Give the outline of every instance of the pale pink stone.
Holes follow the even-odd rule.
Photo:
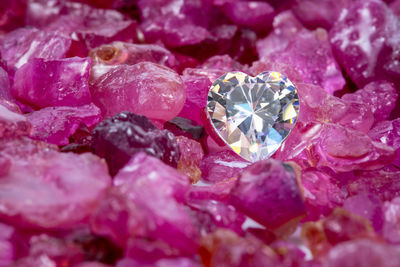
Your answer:
[[[399,244],[400,242],[400,198],[396,197],[391,201],[385,202],[383,206],[384,214],[384,221],[383,232],[382,234],[385,239],[390,242],[393,243]]]
[[[14,260],[16,255],[16,247],[13,238],[15,231],[15,229],[11,226],[4,224],[0,223],[0,266],[8,266],[13,263]]]
[[[10,110],[6,107],[0,104],[0,138],[12,137],[16,136],[25,135],[30,135],[32,132],[32,126],[30,122],[21,114],[14,112]]]

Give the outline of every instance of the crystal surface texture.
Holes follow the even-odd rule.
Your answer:
[[[288,78],[277,72],[267,71],[261,73],[255,77],[248,76],[247,74],[240,72],[231,72],[224,75],[217,79],[211,87],[208,94],[207,109],[207,113],[210,121],[218,134],[232,150],[245,159],[252,162],[268,158],[279,148],[294,126],[297,120],[300,108],[299,101],[299,97],[296,88]]]

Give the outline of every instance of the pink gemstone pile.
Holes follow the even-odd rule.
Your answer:
[[[166,267],[263,267],[267,266],[332,267],[400,267],[400,100],[400,0],[13,0],[0,3],[0,266],[123,267],[147,266]],[[281,72],[297,86],[301,107],[298,122],[286,141],[271,159],[249,163],[221,143],[207,122],[205,110],[208,91],[213,81],[227,72],[240,71],[254,76],[268,70]]]

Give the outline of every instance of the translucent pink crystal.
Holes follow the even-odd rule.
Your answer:
[[[41,58],[51,60],[60,59],[65,57],[71,45],[71,39],[61,31],[40,31],[34,28],[21,28],[7,34],[0,43],[0,50],[2,57],[2,59],[6,61],[7,65],[10,70],[15,70],[23,65],[33,58]]]
[[[27,119],[33,126],[32,138],[57,145],[67,145],[69,142],[69,137],[74,134],[81,124],[85,125],[89,127],[93,126],[99,122],[101,118],[101,113],[99,108],[92,104],[78,107],[50,107],[35,111],[26,115]]]
[[[16,248],[14,242],[13,237],[15,230],[13,227],[2,223],[0,223],[0,266],[7,266],[13,263],[14,259],[16,255]]]
[[[0,204],[5,208],[0,211],[2,218],[21,226],[45,229],[71,228],[85,222],[93,211],[93,207],[100,199],[104,190],[109,186],[111,181],[105,163],[95,156],[89,153],[80,155],[69,153],[60,153],[53,147],[38,141],[33,141],[27,138],[19,138],[15,139],[2,139],[0,145],[0,158],[10,163],[9,168],[2,171],[0,182]]]
[[[383,237],[388,241],[392,243],[399,244],[400,242],[400,234],[399,230],[400,218],[400,198],[396,197],[391,201],[385,202],[383,206],[384,216]]]
[[[197,233],[192,220],[186,207],[181,204],[186,192],[189,188],[189,179],[156,159],[141,153],[133,157],[131,161],[116,175],[114,182],[115,186],[109,190],[108,194],[102,201],[97,210],[92,222],[92,228],[97,233],[111,237],[120,245],[126,245],[128,237],[142,237],[155,242],[162,242],[165,252],[173,248],[175,254],[195,254],[197,247]]]
[[[201,144],[191,139],[187,138],[183,136],[179,136],[176,138],[179,146],[180,156],[177,167],[179,171],[191,178],[192,183],[196,183],[200,179],[201,175],[201,171],[199,165],[204,155],[204,153]]]
[[[11,100],[12,98],[10,90],[10,82],[8,74],[0,65],[0,98],[7,100]]]
[[[225,150],[218,152],[209,154],[203,158],[203,159],[200,163],[200,168],[202,172],[202,179],[211,182],[217,182],[233,177],[237,177],[245,167],[251,164],[239,156],[231,150]]]
[[[353,102],[365,104],[369,106],[374,115],[375,121],[378,122],[389,118],[390,115],[396,104],[398,94],[395,87],[392,83],[384,81],[376,81],[368,84],[362,89],[357,90],[355,93],[342,95],[342,99],[349,102]]]
[[[298,219],[303,217],[306,213],[306,207],[304,203],[302,193],[297,181],[295,170],[291,166],[275,160],[271,159],[257,162],[251,165],[244,170],[239,177],[237,183],[231,192],[231,202],[237,209],[269,229],[276,230],[280,228],[292,227]]]
[[[12,137],[22,135],[30,135],[32,132],[32,126],[28,120],[21,114],[14,112],[10,110],[6,107],[0,104],[0,138]]]
[[[152,119],[156,119],[164,121],[170,120],[178,114],[182,108],[185,101],[185,94],[183,82],[177,73],[166,67],[149,62],[144,62],[133,65],[121,65],[115,68],[103,75],[97,80],[93,84],[90,89],[92,94],[93,102],[100,107],[104,116],[112,116],[122,111],[131,111],[131,112],[144,115]]]
[[[91,64],[90,58],[81,58],[76,57],[66,59],[56,60],[32,59],[16,71],[14,79],[14,84],[12,88],[12,93],[15,98],[20,101],[35,108],[41,108],[51,106],[79,106],[91,103],[91,98],[88,83]]]
[[[398,55],[400,47],[398,40],[400,37],[400,21],[387,6],[383,1],[372,0],[354,1],[348,8],[344,10],[339,19],[334,25],[330,32],[330,41],[336,57],[354,83],[361,87],[374,80],[385,80],[393,82],[399,85],[400,77],[400,73]]]

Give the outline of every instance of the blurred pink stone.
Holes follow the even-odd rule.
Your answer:
[[[302,171],[301,179],[302,185],[304,192],[305,202],[307,209],[308,214],[306,218],[308,220],[317,220],[321,218],[330,214],[334,208],[342,205],[345,198],[345,192],[342,190],[340,188],[333,178],[327,174],[321,171],[314,169],[307,169]]]
[[[400,243],[400,198],[396,197],[391,201],[386,202],[383,204],[384,216],[383,236],[388,242],[398,244]]]
[[[352,129],[367,133],[373,124],[374,120],[370,105],[361,101],[355,102],[345,101],[337,97],[330,95],[318,86],[307,84],[298,84],[298,91],[300,99],[301,109],[299,120],[303,122],[309,122],[309,121],[325,123],[333,123]]]
[[[400,266],[400,248],[398,247],[389,245],[384,243],[366,239],[362,239],[358,240],[353,240],[341,243],[332,248],[328,253],[326,257],[323,261],[323,267],[351,267],[355,266],[372,267],[380,266],[381,267],[389,267]]]
[[[13,237],[15,231],[13,227],[2,223],[0,223],[0,266],[8,266],[13,263],[16,255],[16,247],[14,243]]]
[[[70,153],[60,153],[52,146],[42,142],[34,141],[24,137],[10,139],[2,139],[0,145],[0,158],[10,163],[9,168],[1,173],[0,186],[0,203],[3,208],[0,212],[2,218],[22,227],[41,229],[69,229],[86,222],[93,211],[93,207],[100,199],[104,191],[111,183],[105,163],[97,157],[88,153],[79,155]]]
[[[222,181],[211,184],[199,185],[192,185],[187,197],[191,202],[191,199],[198,200],[216,200],[228,203],[229,200],[230,192],[235,185],[238,178],[234,177],[235,178],[228,178]]]
[[[236,184],[231,191],[231,202],[234,207],[259,223],[271,230],[285,229],[292,229],[299,219],[306,215],[306,208],[301,190],[297,180],[295,171],[291,166],[276,160],[270,159],[257,162],[249,166],[241,173]]]
[[[117,262],[116,267],[178,267],[176,266],[183,267],[201,267],[200,263],[197,262],[192,259],[188,258],[182,258],[184,257],[180,258],[161,259],[153,263],[148,263],[148,264],[129,258],[125,258]]]
[[[56,145],[67,145],[69,142],[69,137],[74,134],[81,124],[89,127],[93,126],[99,122],[101,118],[101,113],[99,108],[92,104],[78,107],[48,107],[25,115],[27,119],[33,126],[32,138],[38,140],[44,141]]]
[[[275,15],[274,8],[269,4],[265,2],[248,1],[244,2],[238,1],[236,2],[230,2],[226,3],[221,7],[222,11],[234,24],[252,29],[258,31],[264,32],[270,29],[274,15]]]
[[[341,13],[339,20],[335,23],[330,32],[330,41],[335,55],[339,62],[355,84],[361,88],[371,81],[382,80],[393,82],[398,86],[400,83],[400,65],[398,55],[400,48],[400,21],[383,1],[371,0],[360,0],[352,2],[350,6]]]
[[[3,99],[8,100],[12,100],[12,98],[10,90],[10,82],[9,77],[7,72],[0,66],[0,98]],[[1,54],[0,57],[1,59]]]
[[[101,76],[90,86],[93,102],[100,107],[104,116],[109,117],[123,111],[129,111],[135,113],[144,115],[150,118],[165,121],[172,119],[179,113],[183,106],[186,98],[185,94],[183,81],[176,72],[166,67],[150,62],[142,62],[134,65],[120,65]]]
[[[343,9],[345,9],[350,2],[352,1],[348,0],[295,0],[291,8],[294,13],[299,20],[305,25],[309,28],[315,29],[319,27],[322,27],[326,29],[330,29],[335,22],[339,17]]]
[[[7,64],[9,70],[14,71],[19,68],[33,58],[40,58],[50,60],[60,59],[65,57],[71,45],[71,39],[61,31],[40,31],[34,28],[21,28],[5,35],[5,36],[0,43],[0,51],[3,59]]]
[[[296,130],[288,138],[285,143],[277,152],[274,157],[283,161],[294,160],[302,167],[320,167],[325,166],[330,168],[337,172],[346,172],[354,170],[375,170],[389,164],[394,160],[396,155],[394,149],[381,143],[372,140],[365,134],[336,124],[328,123],[321,124],[317,123],[311,123],[304,125],[298,123],[295,128]]]
[[[400,0],[394,0],[391,4],[390,2],[390,7],[396,15],[396,16],[400,17]]]
[[[396,150],[396,158],[394,162],[393,162],[396,166],[400,167],[400,119],[396,119],[392,121],[383,121],[377,124],[369,131],[368,135],[375,141],[380,142],[389,146]]]
[[[75,57],[66,59],[56,60],[32,59],[16,71],[14,79],[14,84],[12,88],[12,93],[15,98],[20,101],[35,108],[42,108],[52,106],[79,106],[91,103],[91,98],[88,83],[90,73],[91,63],[90,58],[81,58]]]
[[[346,94],[342,96],[342,99],[349,102],[354,102],[364,104],[369,106],[374,115],[375,121],[376,123],[389,118],[390,115],[396,104],[398,97],[398,93],[396,92],[396,88],[392,83],[384,81],[376,81],[368,84],[362,89],[360,89],[355,92],[351,94]]]
[[[24,135],[29,136],[32,132],[32,126],[30,122],[21,114],[14,112],[10,110],[6,107],[0,104],[0,138],[4,138],[17,136]]]
[[[159,160],[143,153],[138,153],[132,159],[116,176],[114,182],[114,187],[110,189],[107,195],[100,204],[92,220],[92,229],[96,233],[113,238],[119,245],[126,246],[129,238],[143,238],[164,244],[161,249],[168,255],[168,251],[174,251],[174,255],[193,255],[197,248],[197,233],[193,220],[190,216],[188,208],[181,203],[184,199],[189,188],[189,180],[174,169],[166,165]]]
[[[379,198],[374,195],[370,194],[361,194],[359,195],[351,196],[344,201],[343,206],[344,209],[352,213],[360,216],[365,218],[370,221],[371,224],[374,228],[377,233],[381,233],[384,223],[383,203],[381,202]]]
[[[239,156],[234,152],[230,150],[223,150],[223,151],[207,154],[200,163],[200,168],[202,172],[202,178],[206,181],[214,183],[219,182],[226,179],[238,176],[244,168],[251,164]]]

